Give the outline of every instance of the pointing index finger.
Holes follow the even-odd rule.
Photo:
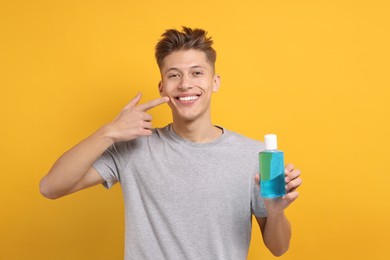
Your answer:
[[[155,99],[146,103],[142,104],[137,106],[137,109],[141,111],[146,111],[150,109],[165,103],[169,102],[169,97],[160,97],[162,98]]]

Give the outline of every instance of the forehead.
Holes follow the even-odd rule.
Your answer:
[[[203,67],[207,69],[211,69],[211,66],[208,61],[205,53],[201,51],[197,50],[189,49],[191,50],[184,50],[176,51],[166,56],[163,61],[163,65],[161,69],[163,73],[171,69],[175,69],[184,70],[189,69],[193,67]]]

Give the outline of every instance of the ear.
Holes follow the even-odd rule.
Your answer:
[[[161,80],[158,85],[158,89],[160,94],[161,97],[163,93],[163,85]]]
[[[213,86],[212,90],[213,92],[217,92],[218,91],[220,86],[220,82],[221,80],[219,75],[215,74],[214,77],[213,82]]]

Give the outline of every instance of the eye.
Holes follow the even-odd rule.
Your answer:
[[[194,71],[193,74],[195,76],[199,76],[203,75],[203,72],[201,71]]]
[[[172,74],[168,75],[168,78],[177,78],[181,75],[177,74]]]

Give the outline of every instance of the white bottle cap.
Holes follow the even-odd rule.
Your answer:
[[[277,148],[277,136],[274,134],[268,134],[264,136],[265,144],[265,149],[268,150],[276,150]]]

